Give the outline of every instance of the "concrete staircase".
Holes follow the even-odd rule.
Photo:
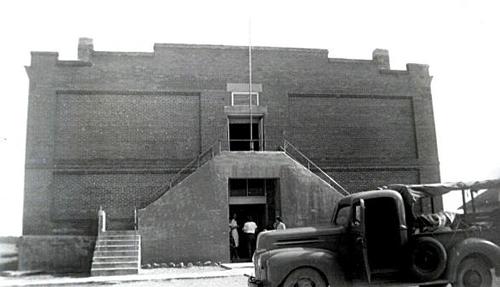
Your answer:
[[[141,249],[140,236],[135,230],[118,230],[114,231],[108,231],[99,233],[94,251],[91,272],[91,276],[101,276],[120,275],[137,274],[140,268],[141,256]]]

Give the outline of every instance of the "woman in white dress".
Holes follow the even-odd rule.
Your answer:
[[[230,232],[231,240],[232,238],[231,247],[231,259],[234,255],[235,258],[238,258],[238,254],[237,250],[239,246],[239,242],[238,225],[236,219],[236,215],[235,213],[229,223]]]

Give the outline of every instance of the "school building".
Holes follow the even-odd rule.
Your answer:
[[[155,44],[152,52],[119,52],[95,51],[92,39],[81,38],[78,45],[78,60],[59,60],[57,52],[32,52],[30,65],[26,69],[30,82],[26,153],[23,233],[20,245],[20,269],[34,269],[91,271],[98,275],[111,268],[125,274],[145,263],[213,261],[229,262],[229,216],[236,212],[242,226],[245,215],[251,215],[260,228],[268,227],[279,214],[289,227],[329,223],[335,202],[346,193],[367,190],[392,183],[416,183],[439,182],[439,169],[428,65],[407,64],[406,70],[391,70],[387,50],[375,49],[370,60],[330,58],[326,49],[251,47],[251,85],[249,79],[249,48],[238,46]],[[98,211],[101,206],[107,216],[107,232],[98,233]]]

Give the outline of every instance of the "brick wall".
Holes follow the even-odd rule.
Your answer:
[[[57,94],[57,109],[55,142],[56,160],[137,159],[191,159],[200,151],[199,116],[199,94],[140,94],[117,94],[113,95],[105,94]]]
[[[134,208],[141,208],[151,203],[158,195],[159,191],[171,177],[173,175],[160,173],[156,174],[127,173],[123,174],[100,174],[56,173],[54,177],[53,185],[51,189],[51,203],[54,208],[51,214],[54,220],[89,219],[96,219],[97,211],[101,205],[107,212],[108,218],[122,218],[133,217],[133,212]]]
[[[341,182],[344,187],[351,192],[357,192],[376,189],[379,187],[385,186],[392,182],[403,183],[419,182],[420,180],[418,169],[401,169],[394,168],[390,169],[359,169],[333,170],[327,170],[327,174]]]
[[[289,138],[297,147],[311,157],[316,159],[355,158],[409,158],[413,159],[417,158],[412,99],[407,97],[390,97],[331,95],[290,95],[289,110],[289,126],[291,130]]]
[[[95,208],[95,202],[89,202],[87,211],[76,210],[72,204],[86,197],[81,194],[91,194],[94,189],[90,184],[94,180],[100,191],[119,197],[147,201],[146,186],[158,184],[155,176],[144,176],[144,186],[139,188],[121,177],[135,178],[134,174],[173,174],[194,156],[227,135],[227,121],[223,111],[231,96],[226,90],[226,83],[244,83],[248,81],[247,47],[176,45],[157,44],[153,53],[97,52],[88,47],[81,47],[81,61],[59,61],[57,53],[33,52],[31,64],[27,69],[30,85],[26,155],[24,234],[37,234],[60,230],[50,217],[52,213],[78,217]],[[398,181],[427,182],[439,181],[437,154],[428,70],[426,65],[409,64],[406,71],[390,71],[377,60],[329,59],[327,50],[264,48],[255,47],[253,55],[253,80],[263,86],[259,101],[268,111],[264,118],[265,136],[271,150],[280,144],[283,135],[295,142],[320,166],[333,169],[355,168],[363,173],[375,169],[385,172],[384,176],[364,177],[354,181],[348,177],[347,185],[370,186],[373,181],[391,183]],[[417,170],[419,177],[401,177],[390,172],[396,167]],[[49,200],[60,196],[69,200],[55,200],[55,204]],[[114,182],[110,190],[108,182]]]

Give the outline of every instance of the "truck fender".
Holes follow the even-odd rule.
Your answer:
[[[266,270],[273,270],[268,275],[269,282],[272,282],[272,286],[279,286],[291,272],[301,267],[309,267],[317,270],[322,273],[330,286],[337,286],[334,284],[339,284],[338,286],[345,286],[349,284],[345,278],[343,269],[340,265],[338,259],[338,255],[328,250],[313,248],[296,248],[278,249],[271,251],[272,253],[266,262],[267,266]]]
[[[500,275],[500,247],[490,241],[484,239],[478,238],[468,238],[456,244],[448,253],[449,259],[447,265],[446,278],[453,282],[455,279],[455,275],[458,269],[458,267],[461,261],[469,256],[473,255],[477,255],[483,258],[494,268],[497,275]]]

